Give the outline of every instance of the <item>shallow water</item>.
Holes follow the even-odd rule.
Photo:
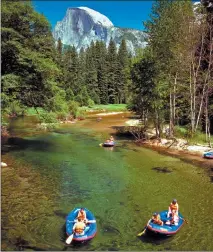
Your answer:
[[[19,119],[13,122],[11,129],[14,137],[9,141],[8,152],[2,156],[3,161],[8,163],[10,167],[2,169],[2,250],[83,250],[204,250],[213,250],[213,228],[212,221],[213,197],[213,185],[203,169],[183,162],[176,158],[161,155],[149,149],[138,147],[126,140],[116,139],[118,145],[113,149],[100,147],[99,143],[108,135],[112,129],[100,131],[103,124],[96,128],[97,124],[93,118],[76,124],[63,126],[51,133],[36,132],[28,119]],[[172,198],[178,198],[181,213],[188,220],[189,224],[184,225],[180,232],[173,237],[165,239],[159,239],[146,236],[138,238],[137,233],[141,232],[153,211],[166,210]],[[90,209],[97,218],[98,232],[95,238],[91,242],[77,246],[66,247],[64,243],[65,237],[64,225],[66,216],[75,206],[82,206]],[[116,124],[116,117],[108,117],[108,123],[112,125]]]

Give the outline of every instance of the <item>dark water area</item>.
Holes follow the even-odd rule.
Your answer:
[[[7,145],[3,147],[2,161],[8,163],[8,167],[2,169],[1,192],[2,232],[2,250],[28,250],[48,251],[109,250],[113,251],[124,250],[136,251],[149,250],[213,250],[213,227],[212,220],[213,198],[213,185],[204,169],[184,162],[177,158],[159,154],[153,150],[135,146],[130,140],[116,137],[116,148],[103,148],[98,145],[110,135],[114,133],[113,128],[121,120],[125,120],[121,117],[111,116],[98,123],[93,117],[73,125],[64,125],[52,132],[41,132],[35,130],[34,122],[28,118],[17,119],[13,121],[10,128],[12,135]],[[137,237],[137,233],[141,232],[153,212],[166,209],[173,198],[178,198],[181,213],[189,221],[175,236],[165,239],[147,236]],[[75,207],[84,206],[91,210],[97,219],[98,233],[92,241],[82,244],[66,246],[65,221],[67,214]]]

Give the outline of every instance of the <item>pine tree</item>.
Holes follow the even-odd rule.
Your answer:
[[[116,103],[118,99],[116,86],[118,79],[116,73],[117,75],[118,68],[117,51],[115,43],[111,38],[110,42],[109,43],[107,57],[107,63],[106,61],[107,67],[107,71],[108,87],[108,91],[109,103],[113,103],[112,104]]]
[[[83,48],[81,48],[78,56],[79,66],[78,77],[78,81],[80,90],[82,90],[82,87],[86,85],[86,53]]]
[[[74,46],[70,46],[65,50],[63,59],[65,71],[64,73],[65,89],[66,90],[70,88],[73,92],[75,96],[76,95],[80,92],[79,81],[78,77],[79,69],[78,55],[75,47]]]
[[[96,45],[96,57],[97,75],[97,79],[99,91],[99,99],[101,104],[106,104],[108,103],[108,99],[107,80],[107,72],[106,59],[107,53],[106,46],[104,42],[98,42],[97,40]]]
[[[63,45],[60,38],[59,38],[57,42],[57,50],[56,48],[57,52],[57,60],[59,64],[61,64],[62,58],[62,51]]]
[[[119,76],[120,82],[118,86],[118,91],[119,103],[124,103],[127,101],[128,93],[128,82],[130,74],[130,64],[129,57],[126,45],[126,41],[123,39],[119,48],[118,55],[119,72]]]
[[[89,91],[89,96],[92,98],[94,95],[99,93],[97,79],[97,70],[95,65],[94,50],[94,43],[92,43],[90,47],[86,50],[86,70],[85,79],[85,83],[87,87],[88,93]]]

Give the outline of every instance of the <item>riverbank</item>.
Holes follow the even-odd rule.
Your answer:
[[[144,144],[153,146],[162,147],[166,149],[171,149],[181,151],[187,151],[192,153],[196,155],[203,155],[203,153],[209,151],[213,149],[208,146],[208,145],[197,144],[191,145],[188,143],[187,139],[181,138],[176,138],[170,139],[162,138],[159,140],[155,139],[155,131],[154,129],[150,129],[146,131],[149,138],[149,140],[142,141],[141,143]],[[125,122],[125,124],[129,126],[135,126],[139,125],[140,121],[137,119],[132,119]],[[166,130],[166,126],[165,129],[163,130]]]
[[[207,169],[210,176],[212,183],[213,181],[213,160],[203,158],[203,153],[211,150],[213,149],[209,147],[201,144],[193,145],[188,144],[187,140],[179,138],[175,139],[167,139],[163,138],[159,140],[155,139],[154,140],[155,133],[154,135],[154,130],[150,130],[148,133],[150,138],[149,140],[143,141],[136,141],[137,145],[152,149],[162,154],[164,154],[179,158],[185,162],[189,162]],[[137,119],[126,120],[125,124],[129,126],[136,126],[141,122]]]

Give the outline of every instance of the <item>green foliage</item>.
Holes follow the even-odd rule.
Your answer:
[[[43,112],[39,114],[39,119],[41,123],[47,123],[45,124],[54,123],[58,123],[57,118],[57,117],[56,113],[52,112],[43,111]]]
[[[155,82],[156,72],[155,66],[153,60],[148,58],[146,59],[147,58],[143,59],[139,62],[134,64],[132,70],[131,68],[131,73],[133,84],[133,85],[132,89],[135,95],[133,101],[134,107],[138,113],[142,116],[145,110],[146,111],[153,111],[154,105],[154,103],[157,99],[156,86]]]
[[[25,115],[26,113],[27,107],[22,105],[18,100],[13,100],[13,101],[9,103],[9,104],[5,109],[4,107],[4,112],[8,114],[9,115],[14,116],[18,116]]]
[[[65,112],[58,112],[57,114],[57,118],[58,120],[62,120],[63,121],[67,119],[67,113]]]
[[[91,107],[81,107],[80,110],[90,111],[91,109],[97,111],[109,111],[107,112],[116,111],[127,111],[127,105],[125,104],[116,104],[100,105],[96,105],[98,104],[94,105],[94,106],[90,108]]]
[[[2,1],[2,16],[4,19],[2,23],[2,91],[10,97],[10,101],[17,100],[22,104],[31,107],[44,107],[49,99],[50,99],[54,96],[53,87],[57,85],[55,81],[60,72],[54,60],[55,54],[54,41],[51,32],[49,23],[44,16],[34,11],[30,2],[11,2]]]
[[[80,93],[81,101],[81,106],[87,106],[88,104],[89,97],[86,86],[83,86],[83,87]]]
[[[68,111],[68,107],[67,103],[65,99],[66,98],[66,94],[65,91],[57,87],[55,90],[55,96],[49,100],[46,106],[45,106],[48,111],[58,112],[62,112],[67,113]]]
[[[188,137],[189,129],[187,127],[175,126],[174,128],[175,136],[182,138],[184,138]]]
[[[75,96],[74,101],[80,105],[78,106],[82,106],[83,104],[82,98],[81,94],[77,94],[79,95]]]
[[[194,145],[192,144],[197,144],[197,143],[201,144],[205,144],[206,142],[206,135],[202,132],[199,130],[195,133],[197,134],[192,134],[190,124],[187,125],[183,127],[179,126],[175,126],[175,136],[179,138],[183,138],[187,139],[188,143]],[[211,142],[213,142],[213,137],[211,137]]]
[[[74,94],[71,88],[68,88],[66,91],[66,100],[69,101],[74,100]]]
[[[76,118],[79,108],[79,103],[75,101],[70,101],[68,104],[68,109],[70,114],[75,118]]]
[[[86,111],[82,110],[78,110],[76,114],[76,118],[81,119],[85,119],[86,115]]]
[[[26,111],[26,115],[31,116],[37,115],[44,112],[44,110],[45,109],[41,108],[28,107]]]
[[[6,116],[4,115],[6,114],[1,113],[1,126],[3,127],[7,127],[8,125],[8,120]]]
[[[90,107],[90,108],[94,106],[95,104],[93,100],[89,98],[88,101],[88,107]]]

